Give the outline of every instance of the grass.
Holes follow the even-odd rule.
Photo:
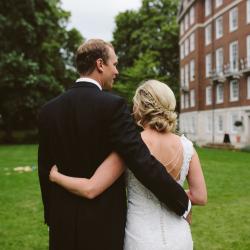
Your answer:
[[[250,154],[248,153],[209,149],[199,149],[198,151],[202,164],[208,191],[208,203],[206,207],[195,207],[193,210],[193,221],[192,230],[195,249],[206,249],[227,250],[232,249],[245,250],[250,249],[250,218],[249,214],[250,200],[250,187],[249,183],[250,175]]]
[[[47,227],[43,223],[42,210],[42,206],[37,174],[37,170],[31,172],[19,173],[14,171],[14,167],[31,165],[37,165],[37,146],[29,145],[23,146],[0,146],[0,181],[1,185],[0,198],[1,209],[0,210],[0,245],[2,250],[43,250],[48,249]]]
[[[208,149],[198,149],[204,172],[207,184],[209,199],[206,207],[193,207],[193,218],[192,231],[195,248],[195,250],[205,250],[209,249],[224,250],[245,250],[250,249],[250,218],[249,214],[250,200],[250,187],[249,183],[250,175],[250,153]],[[21,145],[19,146],[0,146],[0,202],[1,206],[0,213],[0,245],[2,250],[43,250],[48,248],[48,243],[47,228],[43,223],[41,199],[37,175],[37,169],[31,172],[23,173],[18,173],[13,170],[16,166],[37,165],[37,145]]]

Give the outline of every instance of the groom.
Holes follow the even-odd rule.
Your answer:
[[[116,182],[96,199],[88,200],[70,193],[57,185],[49,181],[49,174],[51,166],[56,164],[60,172],[69,176],[90,178],[97,168],[112,151],[116,151],[123,159],[127,166],[144,185],[148,188],[164,203],[173,211],[180,216],[187,212],[190,202],[184,190],[171,177],[160,163],[152,156],[140,137],[124,100],[120,97],[102,90],[110,90],[118,73],[117,67],[117,57],[112,45],[101,40],[93,39],[81,45],[78,50],[76,56],[77,71],[81,74],[79,78],[68,91],[47,103],[42,109],[39,115],[39,176],[43,202],[45,222],[49,227],[49,241],[50,249],[57,250],[122,250],[126,217],[126,197],[124,179],[122,175]]]

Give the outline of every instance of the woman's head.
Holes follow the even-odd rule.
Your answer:
[[[143,127],[148,126],[153,129],[159,132],[174,132],[176,128],[176,122],[177,116],[174,111],[176,106],[176,100],[173,91],[165,84],[159,81],[155,80],[148,80],[138,87],[136,91],[135,95],[133,99],[134,107],[134,116],[137,124]]]

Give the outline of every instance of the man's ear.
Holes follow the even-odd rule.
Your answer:
[[[104,64],[102,59],[100,58],[96,60],[96,65],[97,69],[101,74],[104,70],[103,68],[103,64]]]

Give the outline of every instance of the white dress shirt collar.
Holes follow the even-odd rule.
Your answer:
[[[101,91],[102,89],[102,88],[100,84],[101,83],[99,83],[95,80],[91,78],[83,77],[80,78],[75,81],[78,82],[89,82],[95,84]]]

